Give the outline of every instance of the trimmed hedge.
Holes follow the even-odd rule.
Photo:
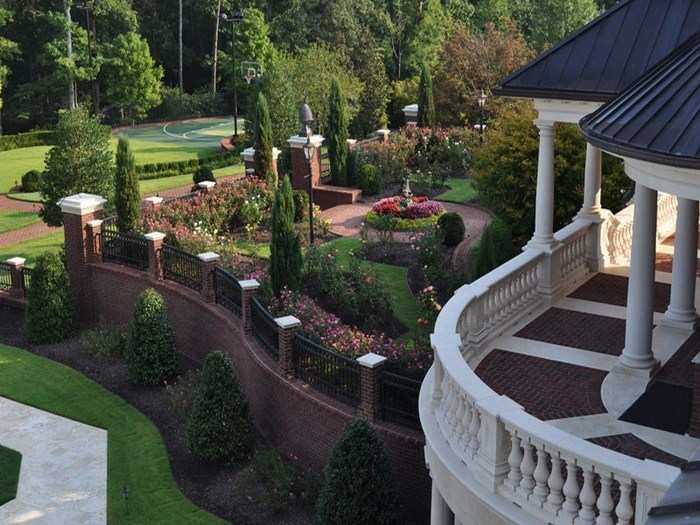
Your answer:
[[[357,185],[362,190],[364,195],[374,195],[380,193],[383,188],[383,181],[378,168],[371,164],[363,164],[360,168],[357,177]]]
[[[424,218],[412,219],[402,218],[384,214],[379,214],[371,210],[367,215],[365,220],[368,225],[377,230],[384,231],[406,232],[426,230],[436,225],[443,214],[433,216]]]
[[[156,163],[140,165],[136,166],[136,172],[141,180],[145,180],[193,173],[201,168],[208,168],[212,170],[227,167],[238,163],[240,159],[240,154],[239,150],[228,152],[209,157],[182,161]]]
[[[453,212],[442,214],[438,221],[438,227],[445,245],[452,247],[459,245],[464,239],[466,231],[464,223],[460,215]]]
[[[41,191],[40,190],[41,181],[42,177],[42,173],[36,170],[30,170],[22,176],[21,182],[22,192],[28,193]]]
[[[195,185],[204,182],[217,182],[211,168],[205,166],[199,168],[194,172],[193,177],[193,182]]]
[[[31,132],[9,135],[0,136],[0,151],[7,151],[21,148],[41,146],[52,145],[55,143],[55,131],[33,131]]]

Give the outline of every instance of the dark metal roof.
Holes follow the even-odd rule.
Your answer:
[[[646,525],[690,525],[700,523],[700,448],[691,457],[690,462],[683,467],[680,475],[664,496],[659,504],[650,510]]]
[[[567,99],[602,102],[613,99],[697,32],[700,19],[700,0],[623,0],[590,23],[568,37],[551,49],[505,79],[495,91],[499,95],[521,97]]]
[[[700,32],[653,69],[618,98],[582,120],[581,127],[589,142],[610,152],[633,158],[679,167],[700,169]]]

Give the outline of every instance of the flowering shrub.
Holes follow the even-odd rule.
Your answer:
[[[424,229],[434,225],[445,211],[442,205],[438,202],[429,200],[425,197],[415,197],[407,198],[399,196],[395,196],[380,200],[373,206],[372,211],[366,216],[366,222],[376,230],[413,231]]]

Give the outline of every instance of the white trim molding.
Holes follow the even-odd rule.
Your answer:
[[[538,111],[540,120],[557,122],[578,124],[581,119],[599,109],[604,104],[596,102],[547,99],[534,99],[535,109]]]

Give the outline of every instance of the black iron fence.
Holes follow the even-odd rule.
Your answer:
[[[359,404],[361,393],[361,386],[360,365],[355,360],[334,352],[320,345],[303,335],[297,334],[294,339],[294,363],[295,375],[302,380],[317,389],[348,404],[355,406]]]
[[[237,279],[229,273],[218,267],[214,271],[214,285],[216,302],[224,307],[240,318],[242,317],[242,289]]]
[[[418,400],[421,383],[422,382],[389,372],[384,371],[381,376],[380,391],[380,398],[381,416],[383,420],[399,424],[416,428],[420,428],[420,423],[418,413]]]
[[[251,306],[251,318],[253,333],[262,345],[275,360],[279,360],[279,343],[278,326],[275,319],[257,299],[253,299]]]
[[[25,297],[31,285],[33,269],[24,267],[22,273],[22,286]]]
[[[4,262],[0,262],[0,289],[8,289],[12,288],[12,266],[9,264]]]
[[[170,280],[176,282],[197,291],[202,291],[202,263],[198,257],[180,249],[167,245],[163,245],[161,252],[161,262],[163,270],[163,279]]]
[[[103,221],[100,237],[102,257],[104,261],[123,265],[144,271],[148,269],[149,265],[147,240],[142,235],[135,233],[126,233],[118,231],[115,219],[111,218]]]

